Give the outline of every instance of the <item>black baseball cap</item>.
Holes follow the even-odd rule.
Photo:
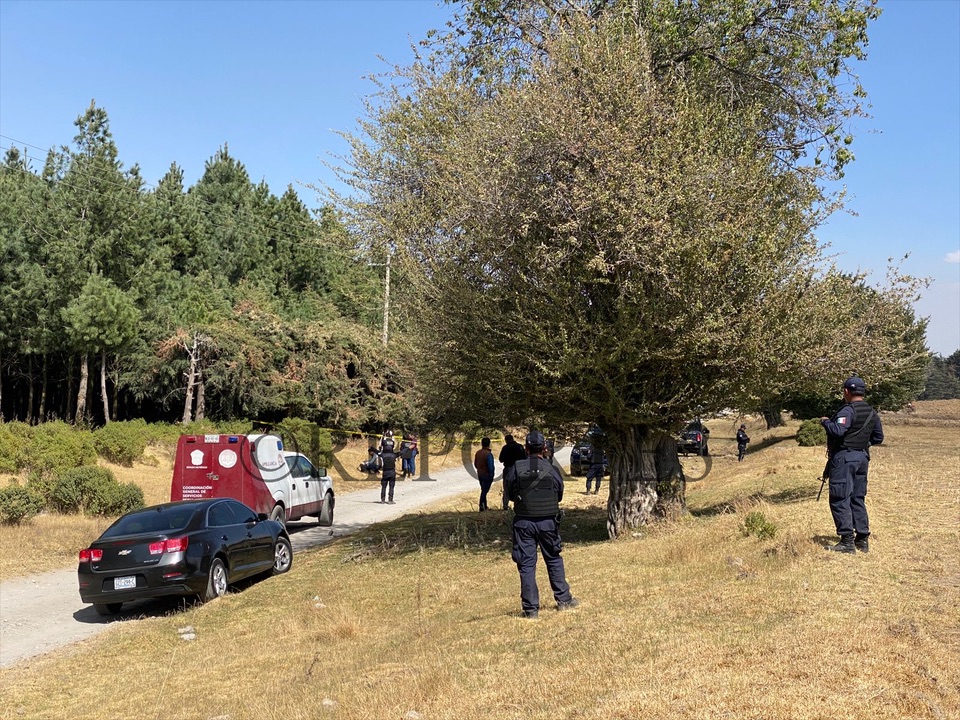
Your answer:
[[[542,449],[545,445],[545,439],[542,433],[537,431],[533,431],[528,433],[525,440],[527,446],[532,449]]]
[[[843,389],[850,391],[853,395],[863,395],[866,391],[866,386],[864,380],[856,376],[851,376],[843,385]]]

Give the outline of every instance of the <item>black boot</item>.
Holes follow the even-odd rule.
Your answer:
[[[863,553],[869,553],[869,535],[865,536],[860,536],[856,537],[854,542],[856,550],[857,550]]]
[[[853,536],[845,536],[847,537],[842,537],[838,543],[832,546],[829,546],[825,549],[832,551],[850,554],[856,552],[855,542]]]

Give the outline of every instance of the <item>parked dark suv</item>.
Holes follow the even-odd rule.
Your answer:
[[[678,439],[678,452],[682,453],[686,455],[693,454],[704,456],[709,456],[708,443],[710,430],[698,418],[690,423],[680,432]]]
[[[570,474],[573,476],[582,476],[586,474],[590,461],[590,457],[592,453],[592,446],[585,438],[575,444],[571,449],[570,460]]]

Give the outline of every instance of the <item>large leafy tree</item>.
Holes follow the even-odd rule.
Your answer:
[[[752,402],[759,396],[800,386],[835,384],[846,367],[842,354],[818,351],[842,347],[851,330],[828,294],[836,272],[825,272],[813,230],[836,205],[818,183],[851,159],[845,122],[860,112],[860,85],[845,93],[838,81],[851,57],[861,57],[872,4],[743,0],[524,3],[479,0],[466,4],[461,21],[427,58],[397,72],[397,82],[369,105],[364,138],[353,138],[353,199],[346,202],[359,233],[396,247],[417,292],[407,308],[419,323],[413,349],[424,403],[436,421],[525,422],[552,425],[589,420],[602,424],[612,453],[608,529],[612,537],[647,520],[668,501],[683,501],[683,482],[670,432],[692,412]],[[894,307],[906,305],[895,289]]]
[[[0,421],[2,421],[3,380],[4,370],[23,346],[26,321],[30,314],[30,307],[25,298],[23,277],[30,260],[29,249],[29,234],[26,230],[25,216],[30,212],[29,186],[40,181],[29,170],[18,148],[12,148],[6,152],[3,163],[0,167],[0,287],[4,288],[4,297],[0,307]]]

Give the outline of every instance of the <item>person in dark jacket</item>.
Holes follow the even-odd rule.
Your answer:
[[[380,454],[382,471],[381,480],[381,503],[394,504],[394,494],[396,479],[396,467],[397,455],[391,442],[389,449],[382,450]]]
[[[499,454],[498,460],[503,466],[503,488],[502,507],[506,510],[509,506],[509,498],[506,490],[508,481],[513,472],[516,461],[521,460],[526,458],[526,452],[523,446],[515,440],[511,433],[505,436],[505,444]]]
[[[586,478],[586,493],[590,494],[591,482],[595,480],[595,486],[594,495],[599,493],[601,480],[605,474],[606,466],[606,457],[603,449],[594,443],[591,450],[590,464],[588,470]]]
[[[406,432],[403,436],[400,446],[400,453],[403,477],[405,479],[412,478],[415,473],[415,458],[418,452],[418,445],[416,437]]]
[[[517,565],[521,583],[521,605],[524,618],[538,618],[540,602],[536,576],[537,550],[543,556],[558,611],[576,607],[580,603],[573,597],[565,577],[564,563],[561,556],[562,544],[559,532],[559,504],[563,496],[563,481],[558,469],[543,457],[545,441],[541,433],[534,431],[526,436],[528,458],[517,461],[507,487],[510,500],[514,502],[515,515],[512,529],[513,545],[512,558]]]
[[[830,418],[822,417],[821,422],[826,432],[828,461],[823,475],[829,478],[829,504],[840,541],[827,549],[843,553],[868,552],[870,531],[868,515],[865,503],[870,446],[881,444],[885,438],[878,413],[863,398],[866,391],[865,381],[853,375],[843,385],[844,405]]]
[[[488,510],[487,499],[487,495],[492,485],[495,474],[495,466],[492,452],[490,448],[491,442],[490,437],[483,437],[481,440],[481,447],[475,455],[474,462],[474,466],[477,472],[481,490],[479,501],[479,511],[482,512]]]
[[[736,434],[736,438],[738,449],[738,462],[743,460],[747,445],[750,441],[750,439],[746,432],[746,428],[745,424],[741,424]]]

